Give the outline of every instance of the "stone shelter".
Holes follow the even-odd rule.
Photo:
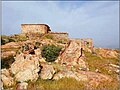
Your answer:
[[[21,24],[22,33],[34,33],[45,34],[51,31],[50,28],[47,24]]]

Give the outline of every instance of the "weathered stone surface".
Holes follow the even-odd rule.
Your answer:
[[[19,48],[20,46],[21,45],[17,42],[8,42],[10,43],[6,43],[6,44],[1,46],[1,48]]]
[[[65,77],[70,78],[74,78],[79,81],[83,81],[88,82],[89,85],[92,86],[98,86],[100,83],[105,82],[111,82],[112,80],[113,79],[109,77],[109,76],[98,73],[87,71],[80,71],[82,70],[77,71],[63,70],[64,71],[59,71],[58,73],[54,75],[53,79],[58,80]]]
[[[73,65],[77,64],[77,60],[78,60],[81,54],[81,48],[79,44],[75,41],[70,41],[69,46],[68,44],[68,48],[67,46],[65,50],[60,57],[60,63],[64,64],[63,63],[69,64],[73,64]]]
[[[87,68],[87,63],[85,61],[85,57],[83,56],[78,59],[78,64],[80,68]]]
[[[14,51],[4,51],[6,52],[2,52],[1,55],[2,58],[7,58],[7,57],[16,55],[16,52]]]
[[[11,43],[6,43],[6,44],[1,46],[1,52],[2,50],[1,56],[2,58],[6,58],[10,56],[15,56],[17,51],[19,48],[21,44],[18,42],[9,42]]]
[[[78,73],[78,72],[67,70],[62,70],[64,71],[59,71],[58,73],[54,75],[53,79],[58,80],[65,77],[70,78],[74,78],[79,81],[87,81],[88,79],[86,75]]]
[[[34,50],[35,51],[35,55],[40,56],[41,55],[41,51],[38,47],[38,49]]]
[[[81,43],[80,42],[75,40],[71,40],[69,44],[65,49],[63,53],[59,56],[59,62],[62,64],[71,65],[75,66],[76,65],[80,65],[82,67],[86,68],[86,64],[84,60],[85,59],[81,57],[84,55],[81,48]]]
[[[96,48],[96,50],[97,52],[98,50],[97,55],[107,58],[118,58],[118,54],[114,49],[110,49],[100,48]]]
[[[45,60],[41,55],[41,51],[38,47],[38,49],[34,50],[35,52],[35,54],[38,58],[39,56],[39,61],[42,62],[47,62]]]
[[[118,74],[120,73],[120,66],[119,66],[115,64],[109,64],[109,72],[113,71]]]
[[[16,90],[27,90],[28,84],[29,83],[23,82],[22,83],[18,83],[16,87]]]
[[[31,54],[26,55],[22,53],[21,54],[16,56],[15,61],[11,66],[11,71],[15,76],[16,80],[22,82],[30,80],[32,81],[35,80],[33,81],[37,80],[38,76],[38,72],[40,71],[40,67],[39,58],[34,55],[29,55]]]
[[[81,70],[77,71],[79,74],[86,75],[88,79],[89,85],[92,86],[96,86],[96,87],[100,84],[104,82],[106,82],[110,83],[112,80],[112,78],[107,75],[103,75],[103,74],[89,71],[79,71]]]
[[[44,34],[48,32],[49,31],[51,31],[49,26],[46,24],[21,24],[22,29],[22,33],[37,33]]]
[[[3,83],[4,82],[0,81],[0,88],[3,90],[4,88],[3,87]]]
[[[2,69],[1,72],[1,78],[4,86],[9,87],[14,85],[15,83],[14,78],[10,76],[12,75],[10,74],[9,70],[5,69]]]
[[[54,75],[55,71],[52,65],[42,64],[41,63],[42,69],[41,68],[40,78],[43,79],[52,79],[53,75]]]

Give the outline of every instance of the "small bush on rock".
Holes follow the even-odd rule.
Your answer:
[[[62,47],[53,45],[46,45],[42,47],[42,52],[41,53],[42,57],[45,57],[47,62],[52,62],[56,60],[58,56],[60,51],[61,51]]]

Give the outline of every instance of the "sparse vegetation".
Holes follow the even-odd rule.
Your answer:
[[[9,36],[3,35],[1,37],[1,44],[3,45],[10,42],[14,42],[23,41],[27,40],[27,37],[24,35],[20,34],[16,34],[14,35]]]
[[[2,58],[1,59],[1,68],[10,68],[10,65],[15,61],[14,56],[8,56],[10,57]]]
[[[34,90],[38,89],[39,90],[82,90],[86,87],[85,86],[84,82],[81,81],[81,82],[78,81],[73,78],[63,78],[57,81],[58,80],[46,80],[38,79],[36,83],[34,85],[33,83],[28,86],[28,89],[34,88]]]
[[[59,80],[42,80],[39,76],[39,79],[35,82],[28,81],[27,83],[29,83],[28,90],[119,90],[118,73],[117,73],[114,71],[109,71],[110,67],[109,64],[112,64],[119,65],[119,59],[112,58],[108,58],[100,57],[96,54],[96,55],[89,52],[84,51],[86,59],[86,61],[84,62],[88,63],[88,67],[90,70],[91,71],[100,73],[107,76],[108,74],[112,79],[113,77],[113,81],[109,83],[107,81],[103,82],[102,82],[97,86],[91,86],[89,85],[89,81],[84,82],[82,81],[77,81],[76,79],[72,78],[63,78]],[[38,33],[39,34],[33,34],[32,40],[35,40],[29,44],[32,44],[33,46],[32,50],[33,49],[40,49],[41,47],[41,53],[42,57],[44,57],[47,62],[43,62],[44,65],[44,63],[48,64],[49,62],[53,62],[49,64],[53,66],[53,67],[56,72],[55,73],[57,73],[60,71],[64,71],[67,67],[58,63],[54,62],[57,58],[58,57],[60,52],[62,49],[62,47],[60,47],[65,45],[68,43],[69,39],[56,37],[56,36],[49,34],[44,35],[43,37],[38,35],[40,34]],[[24,41],[30,38],[31,38],[30,36],[28,37],[24,35],[20,34],[15,34],[17,35],[7,36],[3,35],[1,39],[1,44],[3,45],[10,42],[15,42]],[[28,43],[26,44],[25,42],[25,45],[21,45],[21,48],[4,48],[3,47],[2,52],[7,51],[14,51],[18,53],[24,52],[25,54],[28,53],[23,51],[27,51],[29,52],[31,48],[30,48]],[[10,57],[2,58],[1,59],[1,68],[10,68],[10,66],[15,60],[14,61],[14,56],[8,56]],[[80,66],[80,64],[78,68],[77,64],[76,66],[71,67],[71,71],[77,71]],[[43,43],[41,39],[49,39],[49,40],[45,40]],[[100,52],[99,51],[97,48],[96,53]],[[87,43],[87,47],[89,44],[90,43]],[[56,45],[62,45],[61,46],[58,46]],[[42,65],[42,62],[39,63]],[[54,74],[53,73],[53,78],[54,76]],[[37,37],[39,38],[37,39],[36,37]],[[32,39],[28,40],[30,41]],[[46,45],[47,42],[48,45]],[[119,52],[119,51],[120,50],[116,51]],[[6,56],[6,55],[7,54],[3,55]],[[30,57],[32,55],[31,53]],[[74,44],[73,47],[74,49]],[[39,36],[35,36],[37,35]],[[40,37],[40,41],[39,39]],[[44,42],[46,41],[46,43]],[[72,51],[71,49],[70,51]],[[49,41],[51,42],[48,42]],[[49,43],[51,44],[48,44]],[[42,46],[43,45],[45,46]],[[39,50],[38,51],[39,53]],[[40,57],[41,59],[41,56]],[[96,71],[97,70],[99,71]]]
[[[14,42],[16,41],[12,38],[9,37],[11,36],[2,35],[1,38],[1,44],[3,45],[10,42]]]
[[[62,47],[53,45],[46,45],[42,47],[42,54],[41,52],[42,56],[42,57],[46,58],[47,63],[48,62],[52,62],[56,60],[58,56],[60,51],[61,51]]]
[[[117,81],[114,81],[110,83],[106,82],[102,83],[96,87],[92,86],[94,87],[87,87],[88,82],[78,81],[73,78],[69,78],[65,77],[67,78],[63,78],[59,80],[46,80],[38,79],[35,83],[31,83],[30,81],[28,88],[28,89],[37,90],[35,89],[42,90],[119,90],[119,85]]]
[[[57,41],[57,43],[61,43],[64,44],[68,43],[68,40],[66,39],[61,39]]]
[[[54,39],[54,36],[50,34],[47,34],[42,38],[47,39]]]
[[[109,73],[109,65],[110,63],[118,65],[119,64],[119,60],[117,59],[112,58],[112,59],[105,58],[101,58],[96,55],[91,54],[93,53],[85,52],[85,56],[87,57],[87,61],[89,66],[90,71],[95,71],[96,69],[100,70],[98,71],[101,72],[101,73],[109,75],[116,78],[116,74],[117,75],[114,71],[110,71]]]

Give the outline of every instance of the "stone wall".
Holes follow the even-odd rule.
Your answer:
[[[51,31],[48,25],[44,24],[21,24],[22,32],[23,33],[37,33],[44,34],[49,32],[50,31]]]
[[[81,42],[83,46],[84,47],[93,48],[93,42],[92,38],[83,38],[82,40],[81,38]]]
[[[62,38],[68,38],[68,33],[64,32],[49,32],[50,35],[54,35],[55,37]]]
[[[91,38],[72,38],[75,40],[79,41],[81,44],[81,46],[83,49],[88,48],[92,49],[93,47],[93,39]]]

